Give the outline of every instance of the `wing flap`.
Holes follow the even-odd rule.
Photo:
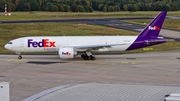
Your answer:
[[[75,49],[80,50],[94,50],[102,48],[106,48],[114,46],[118,46],[125,45],[127,44],[101,44],[99,45],[90,45],[78,46],[74,46]]]

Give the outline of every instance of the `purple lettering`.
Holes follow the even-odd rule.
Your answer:
[[[44,43],[43,45],[44,40],[42,40],[42,41],[38,43],[39,48],[40,47],[44,47]]]
[[[28,46],[29,48],[31,44],[32,44],[34,43],[30,41],[34,41],[32,39],[28,39]]]
[[[68,52],[62,52],[62,55],[70,55],[72,53]]]
[[[35,47],[37,47],[38,43],[37,42],[33,42],[32,46]]]
[[[30,46],[35,47],[55,47],[55,42],[48,41],[50,40],[48,39],[42,39],[42,41],[38,42],[37,41],[33,41],[33,39],[28,39],[28,47],[32,47]]]

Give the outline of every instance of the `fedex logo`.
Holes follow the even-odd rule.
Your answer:
[[[42,39],[42,41],[36,42],[38,41],[33,41],[33,39],[28,39],[28,47],[32,47],[30,46],[35,47],[55,47],[55,42],[49,41],[49,39]]]
[[[156,26],[152,27],[153,26],[149,26],[148,29],[151,30],[160,30],[160,27]]]
[[[69,52],[62,52],[62,55],[71,55],[71,53]]]

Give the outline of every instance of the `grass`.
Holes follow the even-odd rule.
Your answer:
[[[180,19],[166,19],[163,25],[163,28],[175,30],[180,30]],[[144,25],[148,24],[151,20],[124,20],[122,21],[131,23]]]
[[[124,11],[118,12],[98,12],[96,11],[92,13],[75,12],[38,12],[32,11],[34,12],[10,12],[11,14],[11,16],[4,16],[4,13],[1,13],[0,16],[0,20],[18,20],[35,19],[60,19],[67,18],[65,19],[70,18],[89,18],[96,17],[94,18],[103,17],[140,17],[145,16],[143,17],[148,16],[155,16],[160,12],[158,11],[145,11],[129,12],[122,12]],[[172,16],[180,16],[180,11],[177,11],[173,12],[168,12],[168,15],[170,16],[174,15]]]
[[[0,53],[13,53],[9,51],[5,49],[4,50],[4,45],[9,41],[16,38],[27,36],[67,36],[96,36],[117,35],[136,35],[139,33],[130,31],[119,29],[113,29],[108,27],[102,26],[87,25],[79,24],[58,23],[57,23],[37,23],[33,24],[14,24],[8,25],[10,24],[4,25],[0,25]],[[152,51],[166,50],[179,49],[180,43],[180,42],[167,42],[167,43],[155,46],[153,46],[154,50]],[[141,49],[134,51],[129,51],[132,52],[143,52],[142,49]]]

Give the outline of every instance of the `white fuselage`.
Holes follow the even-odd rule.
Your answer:
[[[6,44],[6,46],[4,46],[10,50],[17,52],[57,52],[59,48],[63,47],[67,47],[84,46],[90,45],[113,44],[125,44],[123,45],[109,47],[103,48],[105,49],[100,49],[99,52],[104,51],[124,51],[136,40],[137,36],[61,36],[63,37],[56,36],[50,37],[52,36],[44,36],[40,37],[25,37],[12,40],[12,45],[8,44],[10,45]]]

